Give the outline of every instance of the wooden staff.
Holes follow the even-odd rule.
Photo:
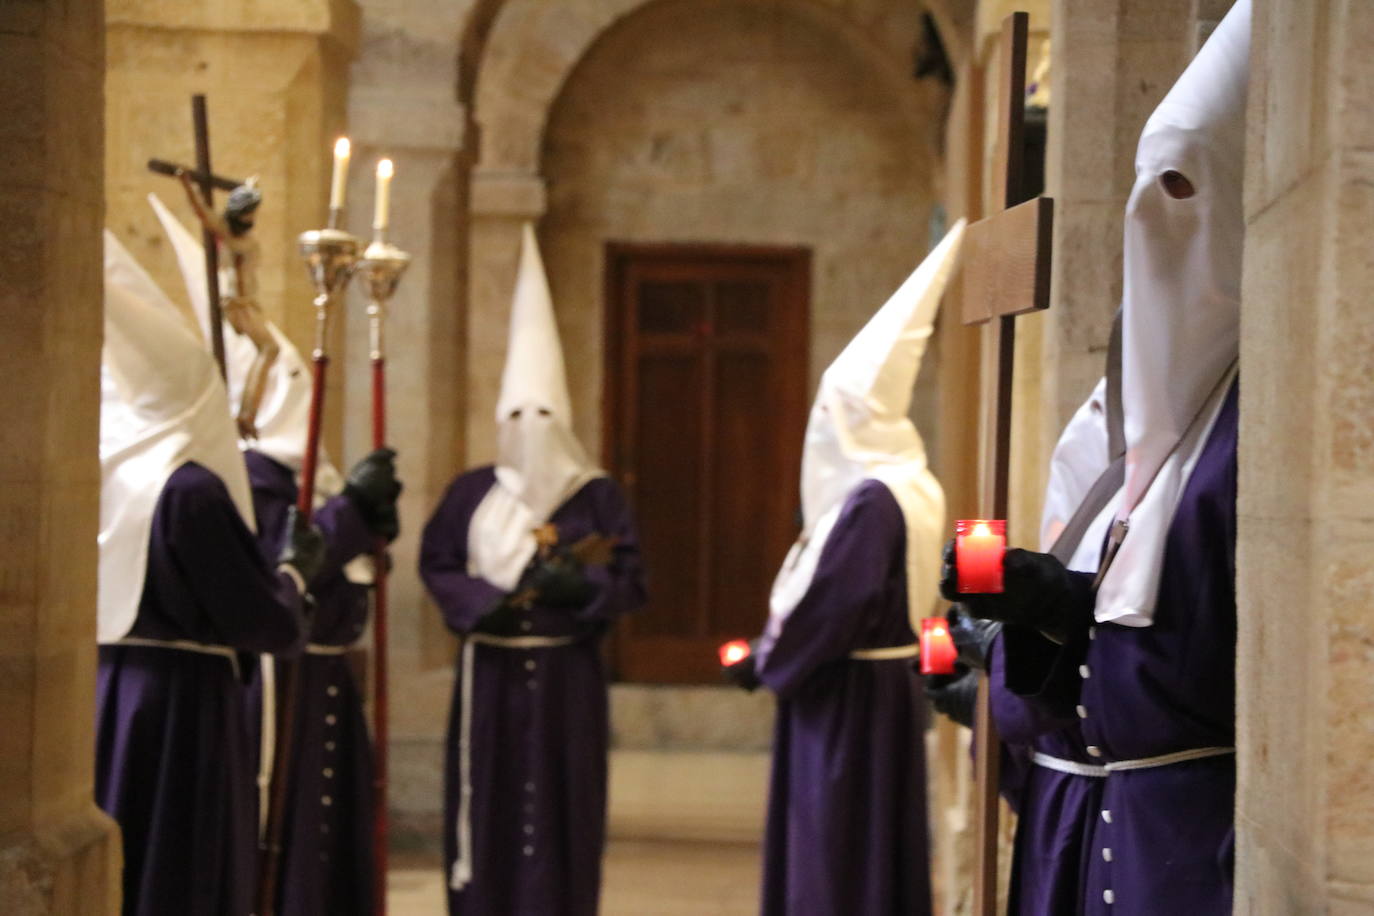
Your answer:
[[[329,359],[326,351],[330,310],[333,301],[346,287],[356,265],[357,239],[337,228],[305,232],[300,238],[299,246],[317,291],[314,303],[316,311],[315,346],[312,353],[313,377],[307,436],[297,502],[297,527],[307,527],[312,523],[315,484],[322,424],[326,375]],[[299,700],[298,662],[279,661],[277,681],[280,706],[267,817],[260,850],[260,864],[255,916],[274,916],[277,904],[285,817],[294,750],[295,723]]]
[[[373,916],[384,916],[386,909],[386,887],[389,831],[387,798],[389,744],[387,546],[385,538],[376,539],[374,555],[373,634],[373,733],[374,742]],[[369,290],[370,356],[372,375],[372,429],[374,450],[386,446],[385,357],[384,325],[387,305],[410,259],[409,255],[384,240],[386,225],[382,222],[375,227],[374,241],[369,245],[359,266]]]
[[[213,354],[220,368],[222,378],[227,378],[219,284],[218,241],[208,228],[203,228],[202,235],[206,269],[211,341]],[[196,175],[207,212],[213,214],[213,170],[211,166],[206,99],[205,94],[196,94],[191,97],[196,155]]]
[[[1053,201],[1042,196],[1026,201],[1024,190],[1025,154],[1023,142],[1026,54],[1028,14],[1015,11],[1004,20],[1000,43],[1001,85],[998,92],[998,119],[991,215],[971,224],[964,239],[963,263],[956,283],[963,299],[964,325],[990,324],[988,335],[995,358],[992,398],[985,405],[984,479],[980,488],[984,519],[1007,519],[1009,501],[1009,479],[1016,316],[1048,308],[1053,214]],[[988,677],[980,676],[975,721],[975,876],[973,913],[977,916],[995,916],[997,904],[1000,742],[991,710]]]

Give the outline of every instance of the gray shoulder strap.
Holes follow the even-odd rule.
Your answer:
[[[1106,368],[1107,387],[1106,394],[1106,416],[1108,435],[1109,458],[1116,459],[1124,455],[1126,447],[1124,433],[1124,410],[1122,398],[1122,312],[1119,306],[1112,325]]]
[[[1108,436],[1108,455],[1110,462],[1080,503],[1049,552],[1062,562],[1067,563],[1077,549],[1088,527],[1124,483],[1125,446],[1123,410],[1121,392],[1121,311],[1119,307],[1113,323],[1107,359],[1106,417]]]

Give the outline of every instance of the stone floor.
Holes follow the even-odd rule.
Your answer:
[[[757,846],[659,841],[618,840],[610,843],[606,854],[601,916],[749,916],[757,912],[761,861]],[[444,913],[443,876],[438,866],[408,861],[390,873],[388,912],[393,916],[440,916]]]

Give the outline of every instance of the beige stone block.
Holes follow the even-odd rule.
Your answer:
[[[175,0],[111,0],[106,9],[106,21],[113,26],[139,26],[147,28],[226,32],[305,32],[328,33],[346,45],[356,44],[359,22],[358,5],[352,0],[300,0],[290,3],[281,3],[270,0],[249,0],[233,4],[199,1],[186,3]]]
[[[1313,599],[1317,593],[1316,552],[1309,553],[1309,545],[1316,543],[1312,524],[1293,518],[1278,524],[1242,514],[1239,519],[1237,558],[1238,645],[1237,650],[1237,718],[1238,773],[1237,816],[1251,826],[1247,841],[1272,856],[1278,849],[1320,863],[1313,848],[1314,839],[1325,835],[1328,729],[1321,710],[1328,686],[1327,629],[1324,623],[1325,602]]]
[[[639,838],[688,839],[715,842],[755,842],[761,834],[768,794],[769,754],[759,753],[613,750],[610,757],[608,817],[608,833],[615,838]]]
[[[667,687],[626,683],[611,685],[612,745],[618,749],[639,750],[695,749],[700,750],[767,750],[771,745],[775,700],[766,690],[747,695],[731,687]]]
[[[1331,234],[1322,239],[1331,252],[1332,266],[1317,302],[1322,303],[1327,356],[1319,370],[1330,396],[1330,405],[1331,509],[1338,512],[1344,509],[1367,518],[1374,508],[1370,500],[1348,500],[1367,488],[1374,476],[1374,392],[1368,381],[1374,377],[1374,317],[1370,313],[1367,291],[1374,287],[1374,257],[1364,236],[1374,217],[1374,195],[1369,186],[1374,170],[1374,152],[1350,149],[1343,152],[1325,166],[1332,224]]]
[[[1374,516],[1356,522],[1330,521],[1313,526],[1312,566],[1318,577],[1316,599],[1330,608],[1329,645],[1328,733],[1332,739],[1327,749],[1327,783],[1332,794],[1325,824],[1330,838],[1329,869],[1332,879],[1374,887],[1374,773],[1367,763],[1374,755],[1374,695],[1370,690],[1370,671],[1374,669],[1374,572],[1367,560],[1374,545]]]
[[[1241,359],[1244,375],[1240,437],[1240,513],[1248,518],[1281,520],[1306,516],[1317,462],[1311,453],[1322,416],[1309,408],[1319,396],[1311,360],[1319,325],[1310,308],[1295,307],[1296,303],[1317,303],[1316,275],[1311,268],[1320,256],[1319,237],[1293,229],[1317,220],[1322,194],[1319,183],[1309,182],[1295,189],[1249,225],[1241,310]]]
[[[1324,80],[1321,71],[1309,62],[1323,59],[1323,37],[1317,32],[1318,4],[1277,3],[1257,5],[1251,61],[1255,72],[1284,73],[1283,79],[1254,80],[1248,105],[1252,125],[1249,136],[1252,149],[1247,170],[1247,208],[1253,212],[1267,205],[1297,182],[1325,152],[1324,132],[1317,129],[1321,123],[1321,108],[1314,96]]]

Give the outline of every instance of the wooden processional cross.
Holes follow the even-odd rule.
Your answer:
[[[206,97],[202,94],[194,94],[192,98],[192,116],[196,163],[194,170],[153,158],[147,163],[150,170],[159,174],[176,175],[179,169],[184,169],[200,190],[207,213],[213,213],[213,188],[232,191],[239,185],[233,180],[214,175],[211,168]],[[226,377],[226,368],[219,283],[218,242],[210,229],[202,229],[202,239],[206,268],[210,339],[214,357],[219,367],[222,377]]]
[[[995,359],[994,395],[984,406],[983,475],[979,495],[981,518],[1007,519],[1015,328],[1015,317],[1049,307],[1052,200],[1041,196],[1024,202],[1024,153],[1023,138],[1028,13],[1015,12],[1004,21],[1000,41],[1001,85],[998,94],[998,119],[991,201],[998,211],[968,226],[960,277],[964,325],[990,324],[989,336]],[[997,907],[999,784],[1000,743],[991,714],[987,676],[981,677],[975,720],[975,824],[976,846],[974,909],[975,916],[994,916]]]

